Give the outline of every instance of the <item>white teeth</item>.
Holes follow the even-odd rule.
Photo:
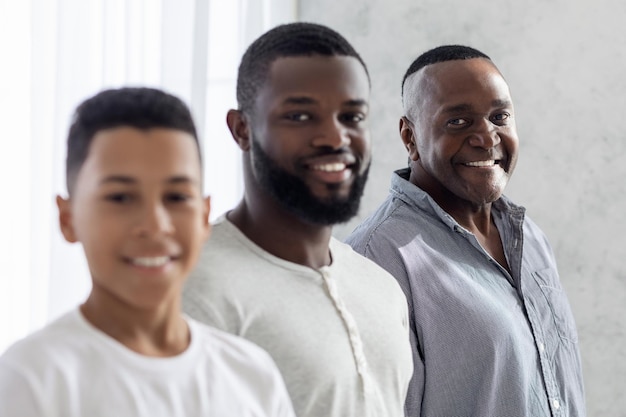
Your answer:
[[[486,161],[480,161],[468,162],[464,164],[468,166],[481,167],[485,167],[494,166],[495,164],[495,160],[488,160]]]
[[[170,256],[162,256],[160,257],[149,257],[135,258],[131,259],[132,264],[139,266],[146,267],[159,267],[164,265],[170,260]]]
[[[336,172],[344,170],[347,166],[343,163],[330,163],[328,164],[320,165],[316,165],[315,164],[314,169],[326,172]]]

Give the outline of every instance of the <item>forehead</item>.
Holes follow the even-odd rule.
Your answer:
[[[270,67],[266,81],[260,89],[256,102],[257,107],[281,101],[292,96],[299,96],[316,98],[334,99],[340,102],[352,100],[360,100],[367,103],[369,99],[369,82],[366,71],[358,59],[348,56],[331,56],[313,55],[311,56],[281,57],[273,61]]]
[[[506,102],[511,103],[510,91],[506,82],[499,71],[491,61],[481,58],[449,61],[429,65],[417,72],[409,82],[412,97],[423,104],[438,105],[459,105],[476,106],[485,105],[495,102]]]
[[[132,177],[140,181],[159,180],[176,175],[184,175],[194,179],[200,179],[201,171],[199,153],[193,136],[186,132],[174,129],[162,128],[154,128],[142,130],[133,127],[123,126],[97,132],[93,139],[85,162],[79,172],[78,181],[95,180],[103,176],[116,175],[122,175]]]

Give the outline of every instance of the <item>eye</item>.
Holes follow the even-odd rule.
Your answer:
[[[177,193],[170,193],[166,194],[165,198],[166,202],[175,203],[186,202],[192,197],[188,195],[188,194],[175,192]]]
[[[311,116],[310,115],[306,113],[296,112],[291,112],[293,113],[289,113],[284,117],[287,119],[291,121],[297,122],[301,122],[310,120]]]
[[[510,113],[506,112],[501,112],[503,113],[498,113],[493,116],[492,117],[492,121],[497,124],[503,124],[511,117]]]
[[[463,118],[454,118],[456,119],[451,119],[447,121],[447,125],[456,128],[464,127],[468,125],[470,123],[467,119]]]
[[[353,124],[357,124],[365,120],[367,116],[363,113],[357,112],[355,113],[349,113],[343,114],[340,116],[340,120],[342,123]]]
[[[105,196],[105,200],[106,200],[115,204],[127,204],[131,202],[133,198],[131,194],[125,193],[113,193]]]

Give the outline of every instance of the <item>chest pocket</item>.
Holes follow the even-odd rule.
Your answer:
[[[548,305],[552,318],[554,327],[557,331],[560,339],[573,343],[577,343],[578,339],[574,318],[565,293],[559,281],[558,275],[553,268],[548,268],[531,273],[536,282],[540,290],[539,298],[543,298],[542,300]]]

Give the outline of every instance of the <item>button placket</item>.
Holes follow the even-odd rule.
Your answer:
[[[328,290],[330,297],[338,311],[343,322],[347,330],[350,343],[357,371],[362,381],[364,390],[367,395],[373,392],[373,383],[369,374],[368,365],[363,348],[363,344],[355,321],[351,314],[347,309],[340,296],[336,283],[328,273],[327,271],[320,271],[324,282]]]

